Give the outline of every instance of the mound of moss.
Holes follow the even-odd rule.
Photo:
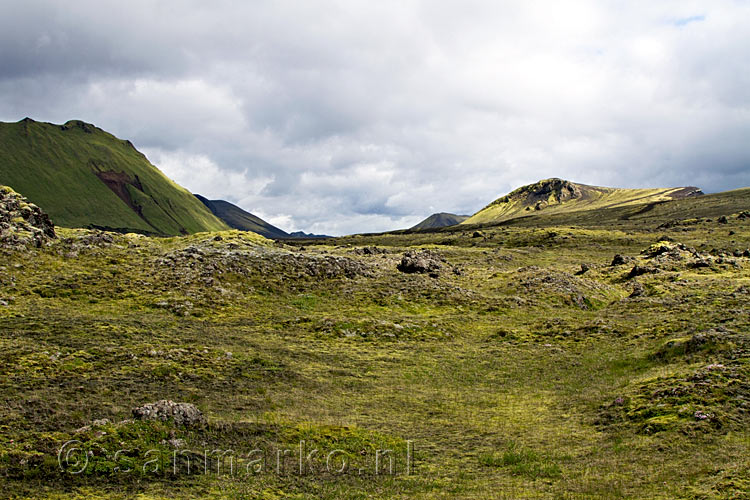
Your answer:
[[[604,408],[604,423],[622,422],[634,426],[639,433],[652,434],[667,431],[677,431],[690,434],[697,432],[726,432],[745,428],[750,420],[750,365],[748,361],[750,352],[750,340],[746,335],[732,332],[721,327],[668,341],[649,357],[655,361],[669,364],[660,371],[660,375],[645,379],[631,386],[626,396],[621,396]]]

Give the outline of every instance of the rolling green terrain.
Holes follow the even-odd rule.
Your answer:
[[[463,222],[463,224],[478,224],[499,222],[539,212],[546,214],[555,213],[567,213],[584,210],[604,209],[673,200],[703,194],[695,187],[679,188],[633,189],[610,188],[584,185],[556,178],[552,178],[522,187],[496,200]]]
[[[46,211],[58,225],[65,227],[91,227],[123,232],[135,232],[158,235],[174,235],[228,229],[226,225],[216,217],[188,191],[168,179],[127,141],[123,141],[92,125],[74,120],[62,125],[37,122],[27,118],[17,123],[0,123],[0,182],[23,194]]]
[[[0,247],[0,498],[142,498],[361,499],[365,498],[646,499],[742,499],[750,489],[750,188],[674,201],[557,214],[539,210],[535,216],[492,224],[276,243],[249,232],[225,231],[166,238],[61,228],[40,247]],[[190,427],[167,421],[133,420],[132,408],[164,399],[196,404],[208,423]],[[27,206],[21,202],[3,224],[15,224]],[[394,472],[378,450],[391,450]],[[300,474],[299,447],[305,456]]]
[[[194,195],[215,215],[221,220],[225,222],[230,228],[246,231],[251,231],[267,238],[290,238],[289,234],[258,217],[229,202],[222,200],[209,200],[199,194]]]
[[[459,215],[444,212],[433,214],[410,229],[411,230],[431,229],[450,226],[458,224],[469,218],[469,216]]]

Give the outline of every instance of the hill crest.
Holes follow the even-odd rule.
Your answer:
[[[14,123],[0,123],[0,184],[8,185],[47,212],[56,224],[65,227],[84,227],[159,235],[172,235],[228,229],[227,225],[215,216],[189,192],[169,179],[127,140],[122,140],[96,126],[80,120],[70,120],[61,125],[34,121],[29,117]]]
[[[628,189],[585,185],[558,178],[550,178],[518,188],[494,201],[462,223],[469,224],[496,222],[529,215],[541,212],[548,213],[558,213],[614,207],[679,199],[703,194],[699,188],[695,187]]]

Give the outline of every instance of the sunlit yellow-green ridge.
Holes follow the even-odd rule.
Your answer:
[[[630,189],[590,186],[554,178],[540,181],[517,189],[507,195],[496,200],[462,223],[471,224],[498,222],[542,212],[548,214],[617,207],[665,201],[682,198],[697,192],[697,188],[668,188]]]

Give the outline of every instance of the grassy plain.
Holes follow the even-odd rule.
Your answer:
[[[680,218],[658,207],[623,220],[622,215],[570,220],[538,218],[498,225],[279,244],[235,231],[162,239],[58,228],[59,238],[46,248],[3,252],[0,272],[0,380],[0,496],[18,498],[337,498],[739,499],[750,492],[750,317],[747,306],[750,295],[750,224],[738,215],[750,205],[746,192],[739,192],[720,214],[710,213],[716,199]],[[268,456],[265,469],[195,473],[158,471],[145,454],[151,448],[170,458],[175,451],[234,450],[238,457],[260,448]],[[209,418],[205,428],[180,428],[169,423],[129,422],[131,408],[161,399],[195,403]],[[404,251],[430,248],[444,259],[438,278],[396,270]],[[87,454],[85,472],[74,475],[75,459],[59,466],[58,451],[70,439]],[[396,473],[374,469],[378,449],[392,449]],[[299,475],[299,442],[320,450]],[[325,457],[335,449],[334,470],[345,457],[351,466],[344,474],[326,470]],[[288,450],[281,470],[277,470],[278,450]],[[615,254],[623,256],[624,264],[611,265]]]

